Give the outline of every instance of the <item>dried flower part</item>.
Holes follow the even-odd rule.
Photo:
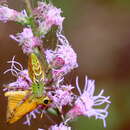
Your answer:
[[[65,62],[62,58],[57,56],[57,57],[54,58],[51,64],[54,69],[59,69],[64,66]]]
[[[109,106],[109,105],[111,102],[109,100],[110,96],[106,97],[102,95],[104,91],[103,89],[97,96],[94,96],[95,85],[93,80],[87,80],[87,77],[86,77],[84,90],[83,93],[81,91],[78,84],[78,77],[76,81],[76,86],[78,90],[80,95],[75,102],[75,104],[73,108],[69,111],[67,115],[68,115],[69,118],[74,118],[81,115],[90,117],[94,116],[97,119],[102,119],[104,124],[104,127],[106,127],[106,120],[105,120],[108,115],[108,111],[107,110]],[[105,108],[101,109],[95,108],[98,106],[104,105],[102,104],[107,104]]]
[[[55,7],[50,3],[48,4],[44,2],[39,2],[38,5],[38,7],[34,9],[33,13],[36,20],[39,26],[39,30],[42,35],[45,35],[50,29],[53,25],[60,26],[62,26],[62,23],[64,19],[65,18],[61,16],[62,11],[60,11],[62,10]]]
[[[13,9],[11,9],[7,7],[3,6],[0,6],[0,21],[4,22],[5,24],[7,21],[11,21],[22,22],[26,21],[26,19],[27,15],[26,15],[25,11],[19,12]]]
[[[57,124],[52,126],[47,130],[71,130],[71,127],[69,127],[65,125],[62,123],[61,122],[58,126]]]
[[[31,28],[24,28],[22,33],[18,33],[16,36],[12,35],[10,35],[11,38],[15,40],[19,43],[19,45],[23,46],[22,47],[23,52],[28,54],[33,52],[33,49],[38,46],[40,46],[42,42],[39,38],[34,36],[32,31]]]

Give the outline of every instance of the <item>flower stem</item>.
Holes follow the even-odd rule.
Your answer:
[[[32,13],[32,9],[31,5],[30,0],[25,0],[25,2],[28,14],[31,15]]]
[[[31,18],[31,21],[30,26],[35,36],[35,33],[37,29],[37,27],[33,16],[32,11],[33,9],[32,4],[34,4],[33,0],[32,2],[29,0],[25,0],[26,9],[29,17]]]

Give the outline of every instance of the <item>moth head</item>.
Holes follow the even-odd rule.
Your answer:
[[[45,106],[49,105],[52,101],[48,96],[47,96],[43,98],[42,104]]]

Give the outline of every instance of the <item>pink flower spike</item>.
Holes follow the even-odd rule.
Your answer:
[[[16,36],[12,35],[9,36],[20,44],[18,45],[21,45],[24,53],[28,54],[33,52],[33,48],[34,48],[41,45],[42,42],[40,38],[39,40],[39,38],[34,36],[31,28],[24,28],[22,33],[18,33]]]
[[[52,126],[47,130],[71,130],[71,127],[69,127],[65,125],[62,123],[61,122],[58,126],[57,124]]]
[[[65,36],[64,36],[58,32],[57,37],[60,43],[61,44],[57,45],[56,49],[54,51],[52,50],[46,50],[45,52],[48,63],[51,64],[55,62],[54,59],[55,61],[56,57],[60,57],[58,58],[62,59],[62,63],[63,63],[61,66],[61,68],[57,68],[52,65],[54,67],[52,73],[53,71],[53,78],[56,79],[63,76],[64,75],[68,73],[75,68],[79,67],[78,66],[77,59],[77,55],[71,46],[70,46],[68,41]]]
[[[35,17],[37,22],[39,26],[39,30],[42,35],[44,35],[50,30],[53,25],[59,26],[63,26],[62,25],[64,19],[65,18],[61,16],[62,11],[60,10],[62,9],[59,9],[52,5],[52,3],[46,4],[48,3],[43,2],[39,2],[38,5],[38,7],[33,10],[34,17]]]
[[[69,111],[67,115],[68,117],[73,119],[74,118],[78,116],[82,116],[81,115],[89,117],[95,116],[94,117],[97,119],[102,119],[103,121],[104,127],[106,127],[106,120],[105,120],[108,115],[108,111],[107,110],[109,106],[109,105],[111,102],[109,100],[110,96],[106,97],[102,95],[104,91],[105,90],[101,90],[101,92],[96,96],[94,96],[95,85],[94,80],[88,80],[86,76],[84,90],[82,94],[78,84],[78,77],[76,80],[76,86],[80,94],[80,95],[75,102],[75,104],[73,108]],[[101,109],[95,107],[97,106],[104,105],[102,104],[107,104],[106,107]]]
[[[52,106],[55,107],[61,108],[62,110],[62,107],[68,104],[71,105],[72,102],[74,98],[74,95],[71,90],[73,90],[71,89],[75,88],[70,85],[62,85],[60,86],[54,89],[56,89],[56,90],[52,92],[49,92],[49,95],[53,102]]]

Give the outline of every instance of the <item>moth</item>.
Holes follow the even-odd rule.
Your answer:
[[[29,76],[32,81],[31,90],[17,91],[9,91],[5,92],[5,96],[8,97],[7,115],[7,122],[11,124],[14,123],[23,117],[23,116],[32,111],[38,107],[38,105],[44,105],[42,106],[46,107],[51,103],[51,99],[47,96],[45,94],[44,89],[45,83],[44,85],[45,75],[45,71],[40,60],[38,58],[36,54],[32,53],[29,55],[28,62],[28,70]]]

